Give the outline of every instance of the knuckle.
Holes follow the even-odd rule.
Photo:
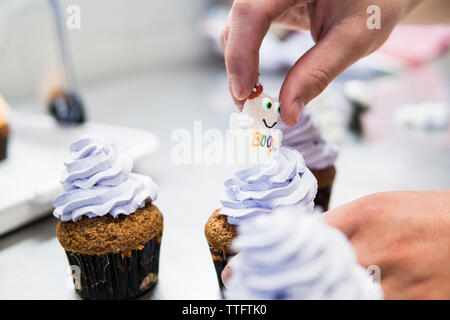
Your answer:
[[[251,48],[242,47],[238,47],[230,43],[225,50],[224,56],[228,67],[232,69],[243,68],[241,67],[246,66],[249,68],[253,66],[253,62],[258,60],[258,50]]]
[[[231,46],[227,46],[224,53],[225,59],[227,63],[228,66],[231,67],[236,63],[236,59],[238,59],[238,54],[237,54],[235,49]]]
[[[244,0],[235,1],[231,11],[232,19],[239,21],[242,23],[254,25],[259,26],[264,29],[268,30],[272,22],[275,18],[274,12],[275,10],[269,6],[270,2],[265,1],[264,3],[258,1]]]
[[[228,26],[227,26],[223,28],[220,34],[220,39],[222,44],[225,45],[228,39],[229,31],[230,30]]]
[[[225,26],[221,31],[220,35],[222,39],[223,38],[226,38],[228,35],[230,30],[229,26]]]
[[[375,218],[380,216],[384,212],[384,208],[383,204],[385,200],[383,193],[375,193],[362,198],[357,201],[358,211],[361,219],[363,223],[367,223],[371,221]]]
[[[264,25],[270,25],[270,23],[275,17],[270,13],[274,11],[273,8],[269,7],[270,2],[266,2],[263,4],[257,1],[247,0],[238,0],[233,3],[231,11],[232,19],[238,19],[242,21],[249,19],[256,23],[260,23]]]
[[[317,94],[320,93],[325,90],[329,83],[331,82],[332,78],[329,74],[329,73],[324,70],[320,69],[315,69],[310,72],[310,76],[312,80],[312,88]]]
[[[251,7],[251,1],[247,0],[237,0],[235,1],[234,2],[231,10],[233,16],[239,16],[239,17],[248,15],[252,12]]]
[[[357,31],[359,32],[352,32],[348,38],[347,45],[350,53],[351,51],[354,56],[362,57],[370,53],[371,49],[373,46],[375,39],[374,40],[370,33]]]
[[[238,52],[234,48],[229,45],[228,45],[224,53],[226,65],[229,74],[230,73],[239,73],[241,62],[241,57]]]

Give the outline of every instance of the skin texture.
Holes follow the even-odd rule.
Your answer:
[[[349,239],[355,250],[359,263],[365,267],[376,265],[380,267],[381,273],[381,283],[386,299],[450,299],[450,189],[442,191],[422,192],[389,192],[370,195],[324,213],[324,217],[327,223],[343,232]],[[225,284],[232,273],[232,260],[222,274]]]
[[[259,74],[259,51],[261,43],[271,24],[279,24],[291,29],[310,29],[316,45],[298,60],[288,73],[280,91],[281,117],[286,124],[291,126],[295,125],[304,106],[323,91],[334,78],[359,59],[373,52],[385,42],[394,27],[420,0],[379,0],[375,2],[381,8],[381,29],[368,30],[366,22],[369,16],[366,9],[373,4],[373,0],[316,0],[311,2],[303,0],[235,0],[229,14],[228,21],[221,34],[221,42],[223,47],[230,91],[235,103],[241,108],[256,82]]]
[[[366,267],[377,264],[381,269],[381,280],[386,299],[450,299],[450,188],[449,190],[428,192],[394,192],[374,194],[332,210],[324,215],[329,224],[341,230],[350,240],[356,252],[360,264]]]

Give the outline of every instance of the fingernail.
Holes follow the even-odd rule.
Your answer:
[[[226,288],[228,283],[230,276],[231,278],[231,268],[227,265],[222,272],[221,276],[222,280],[222,281],[224,284]]]
[[[302,109],[303,111],[304,105],[304,104],[301,98],[297,98],[293,101],[292,105],[292,109],[295,119],[296,122],[298,122]]]
[[[242,88],[241,84],[239,80],[236,76],[231,76],[231,83],[233,94],[235,98],[240,99],[240,96],[242,92]]]

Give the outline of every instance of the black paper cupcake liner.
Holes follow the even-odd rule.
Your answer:
[[[7,130],[4,134],[6,135],[4,137],[0,129],[0,161],[6,159],[7,155],[8,137]]]
[[[143,245],[143,248],[115,254],[95,255],[80,254],[72,252],[66,251],[69,263],[72,268],[72,273],[76,290],[82,298],[92,300],[115,300],[132,299],[148,291],[154,287],[158,280],[159,258],[161,239],[161,235],[155,237]]]
[[[315,206],[320,206],[323,210],[324,212],[328,210],[329,206],[329,204],[332,188],[332,184],[318,190],[317,193],[315,200],[314,199]]]
[[[319,170],[311,170],[313,174],[316,178],[318,183],[318,189],[315,200],[315,207],[322,207],[323,212],[327,211],[329,207],[329,203],[336,174],[336,169],[334,165],[327,168]]]
[[[236,255],[232,254],[221,251],[218,251],[209,245],[209,247],[214,266],[215,268],[218,281],[220,290],[223,295],[223,293],[224,285],[221,276],[222,272],[230,259]]]

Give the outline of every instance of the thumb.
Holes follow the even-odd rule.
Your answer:
[[[331,226],[339,230],[346,235],[346,237],[350,240],[359,232],[364,225],[369,212],[368,212],[370,207],[374,207],[371,204],[371,196],[367,196],[345,204],[322,214],[322,216],[327,223]]]
[[[295,63],[289,72],[282,86],[280,93],[281,118],[287,125],[292,126],[296,124],[304,107],[327,87],[331,81],[352,64],[367,54],[367,47],[364,41],[358,40],[362,37],[352,37],[340,27],[332,29]]]

